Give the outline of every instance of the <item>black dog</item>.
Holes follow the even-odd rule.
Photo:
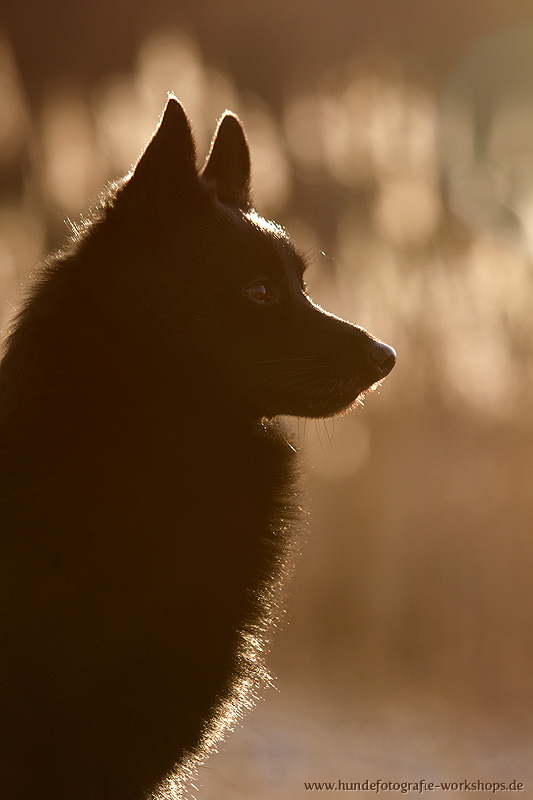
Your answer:
[[[293,450],[275,415],[324,417],[341,412],[393,368],[396,353],[363,330],[328,314],[312,303],[303,284],[304,261],[281,228],[259,217],[250,207],[250,153],[238,118],[226,113],[219,125],[206,166],[197,175],[194,143],[187,117],[175,98],[170,99],[159,127],[131,175],[111,189],[65,251],[51,258],[40,274],[8,340],[0,371],[0,422],[1,638],[0,665],[1,785],[8,800],[134,800],[149,796],[175,770],[178,783],[218,737],[241,706],[252,697],[262,675],[262,648],[287,558],[290,525],[295,516]]]

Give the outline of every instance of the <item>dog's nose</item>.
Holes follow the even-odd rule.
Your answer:
[[[383,377],[389,374],[396,362],[396,352],[393,348],[386,344],[378,341],[373,341],[370,347],[370,356],[379,369]]]

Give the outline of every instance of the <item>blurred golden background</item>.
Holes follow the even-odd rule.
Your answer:
[[[286,622],[274,639],[269,663],[277,679],[265,698],[201,771],[198,781],[202,800],[295,800],[305,795],[304,781],[443,780],[523,781],[523,798],[533,798],[531,711],[533,700],[533,271],[533,11],[530,0],[378,0],[293,0],[288,2],[156,0],[143,4],[98,0],[85,5],[55,0],[31,11],[17,2],[3,9],[0,36],[0,320],[6,330],[30,266],[66,239],[65,219],[76,221],[107,180],[127,172],[146,142],[171,90],[185,103],[204,157],[217,119],[227,107],[242,116],[252,149],[256,205],[260,212],[281,222],[312,256],[308,282],[312,296],[326,308],[363,326],[398,349],[398,367],[362,409],[334,422],[294,424],[306,456],[311,515],[304,548],[288,595]]]

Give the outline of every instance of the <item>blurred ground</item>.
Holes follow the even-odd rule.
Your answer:
[[[200,789],[198,796],[210,800],[226,796],[238,800],[252,797],[258,800],[292,800],[305,797],[328,796],[329,792],[306,792],[304,783],[341,781],[346,785],[380,780],[393,783],[415,782],[487,784],[521,782],[525,789],[506,795],[530,798],[533,775],[531,760],[531,738],[513,728],[483,717],[472,718],[455,712],[434,697],[407,696],[397,703],[363,703],[339,707],[324,706],[322,693],[314,694],[280,682],[280,693],[253,712],[252,716],[218,755],[214,756],[201,771],[197,784]],[[450,791],[440,788],[423,795],[441,800],[452,797],[462,800],[473,795],[471,789]],[[421,796],[420,792],[384,791],[385,796]],[[477,792],[476,796],[506,796],[488,789]],[[368,791],[355,796],[375,796],[375,792]]]
[[[362,325],[398,349],[398,366],[365,407],[333,423],[294,422],[296,434],[306,453],[311,519],[288,600],[286,622],[274,639],[270,665],[280,681],[201,772],[202,798],[303,798],[305,780],[523,780],[522,798],[533,797],[531,721],[533,658],[533,413],[533,13],[528,2],[358,2],[191,4],[157,0],[144,7],[113,0],[81,7],[57,0],[29,16],[15,3],[5,10],[0,46],[0,244],[1,322],[7,328],[30,265],[65,239],[67,217],[75,222],[106,181],[127,171],[150,135],[170,89],[182,99],[192,119],[204,158],[217,117],[229,106],[243,118],[252,148],[257,209],[281,222],[310,254],[309,292],[323,307]]]

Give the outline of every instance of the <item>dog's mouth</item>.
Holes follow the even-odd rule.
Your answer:
[[[317,389],[313,397],[308,397],[308,412],[305,416],[325,418],[343,414],[358,406],[364,405],[364,397],[376,390],[391,371],[395,365],[397,356],[393,348],[379,341],[374,341],[369,352],[371,362],[367,370],[362,374],[326,379],[322,385],[317,384]]]
[[[381,384],[385,376],[380,377],[375,374],[371,377],[330,377],[317,380],[311,392],[296,391],[278,399],[279,405],[275,412],[267,416],[273,417],[280,414],[305,418],[323,419],[346,414],[351,410],[359,406],[363,406],[365,397],[377,389]]]
[[[378,380],[361,382],[347,382],[342,385],[340,381],[333,385],[324,386],[321,391],[317,391],[314,397],[309,399],[305,412],[297,415],[312,418],[327,418],[346,414],[353,409],[364,405],[364,398],[373,392],[381,385],[383,378]]]
[[[326,418],[343,414],[356,407],[363,405],[364,397],[375,390],[394,367],[396,360],[396,353],[393,348],[381,342],[373,340],[367,350],[364,359],[356,364],[347,356],[337,359],[311,356],[281,359],[276,364],[277,369],[266,375],[262,372],[247,388],[254,400],[261,415],[270,418],[280,415],[313,418]]]

